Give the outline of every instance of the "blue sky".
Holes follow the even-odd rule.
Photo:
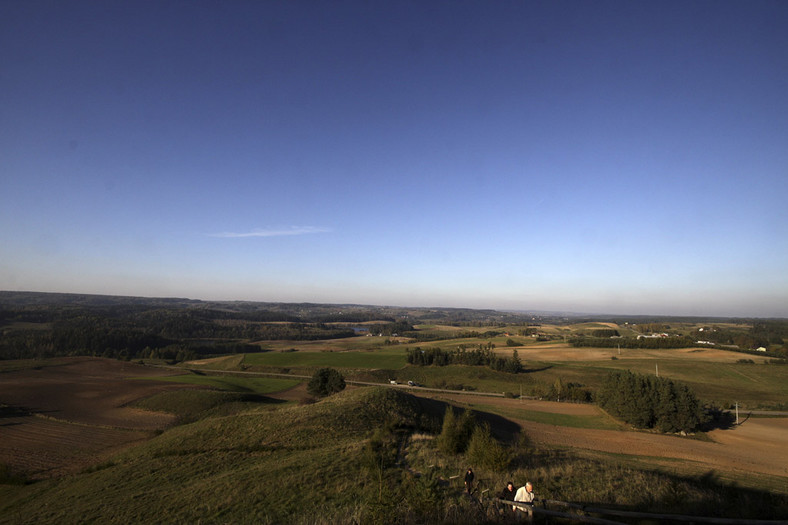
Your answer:
[[[0,289],[265,301],[295,301],[646,314],[788,317],[788,2],[635,2],[212,2],[57,2],[0,2]]]

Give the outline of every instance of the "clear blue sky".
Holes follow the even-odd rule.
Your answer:
[[[0,1],[0,289],[235,300],[294,301],[646,314],[788,316],[788,1],[565,1],[485,2],[15,1]]]

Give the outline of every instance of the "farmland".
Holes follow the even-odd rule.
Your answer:
[[[0,511],[0,522],[151,521],[158,511],[165,521],[256,522],[316,522],[316,515],[299,510],[295,498],[276,499],[260,476],[279,486],[297,485],[296,476],[311,477],[327,487],[321,497],[333,522],[382,521],[375,486],[385,482],[391,491],[400,491],[407,508],[386,508],[405,523],[413,511],[429,517],[436,504],[424,506],[407,491],[409,472],[435,470],[435,497],[468,513],[449,481],[469,459],[439,454],[434,443],[446,405],[473,411],[510,451],[507,470],[477,469],[487,488],[496,490],[507,477],[533,479],[546,498],[619,504],[626,508],[657,510],[675,507],[714,515],[738,513],[764,518],[788,517],[788,416],[788,368],[781,362],[779,346],[762,355],[714,346],[663,348],[574,347],[571,337],[605,329],[622,335],[642,333],[636,326],[616,320],[528,322],[502,315],[492,320],[466,312],[377,311],[361,319],[287,330],[306,339],[258,339],[233,336],[273,333],[253,327],[274,321],[227,321],[230,309],[214,321],[186,307],[154,315],[198,327],[209,338],[175,340],[160,331],[160,348],[142,348],[138,356],[121,360],[90,356],[51,356],[0,360],[0,401],[2,412]],[[705,405],[739,408],[742,424],[716,424],[688,436],[636,431],[590,403],[566,403],[571,388],[593,397],[607,375],[618,369],[657,375],[688,385]],[[486,348],[502,358],[517,355],[523,365],[518,374],[472,365],[424,366],[408,365],[407,352],[430,347],[452,352]],[[372,435],[392,425],[411,470],[392,465],[383,477],[375,478],[358,462]],[[3,335],[14,344],[46,340],[62,326],[38,305],[4,324]],[[322,366],[339,369],[350,385],[345,392],[317,401],[306,392],[306,378]],[[110,320],[135,339],[136,322],[149,322],[153,315],[135,311],[127,319],[115,312]],[[735,484],[753,508],[733,510],[723,502]],[[716,329],[712,321],[671,323],[677,333]],[[115,487],[102,495],[114,508],[98,512],[92,495],[98,486]],[[718,326],[732,334],[747,334],[749,324],[727,321]],[[586,489],[580,480],[591,476],[609,485],[599,493]],[[395,313],[416,321],[404,334]],[[72,508],[59,502],[65,496],[85,503]],[[297,315],[283,304],[276,315]],[[680,487],[684,498],[677,502],[672,487]],[[311,339],[321,329],[332,338]],[[621,487],[618,478],[632,480],[631,487]],[[647,490],[657,495],[647,501],[640,497]],[[333,337],[354,328],[354,336]],[[177,494],[179,505],[164,504]],[[30,503],[44,500],[48,510]],[[466,321],[449,321],[460,314]]]

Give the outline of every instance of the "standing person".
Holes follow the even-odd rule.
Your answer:
[[[518,489],[515,496],[514,501],[528,504],[528,507],[523,508],[521,507],[516,507],[516,514],[524,513],[531,517],[533,514],[533,504],[535,500],[535,495],[533,491],[533,487],[531,482],[527,482],[526,484]]]
[[[499,499],[514,501],[515,495],[515,491],[514,487],[513,482],[509,481],[506,486],[499,495]]]
[[[464,480],[466,491],[469,495],[471,494],[472,490],[472,484],[475,476],[471,468],[469,467],[465,475]]]

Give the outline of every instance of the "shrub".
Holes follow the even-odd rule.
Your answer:
[[[439,450],[447,454],[459,454],[466,450],[475,426],[475,419],[471,411],[466,409],[459,418],[455,416],[453,408],[448,406],[445,413],[443,423],[442,430],[437,440]]]
[[[505,470],[509,464],[509,454],[505,448],[492,437],[489,425],[485,423],[475,428],[467,448],[467,456],[470,463],[482,466],[494,472],[500,472]]]
[[[337,370],[330,368],[321,368],[314,373],[307,386],[307,390],[311,395],[319,397],[324,397],[343,390],[346,387],[344,377]]]

